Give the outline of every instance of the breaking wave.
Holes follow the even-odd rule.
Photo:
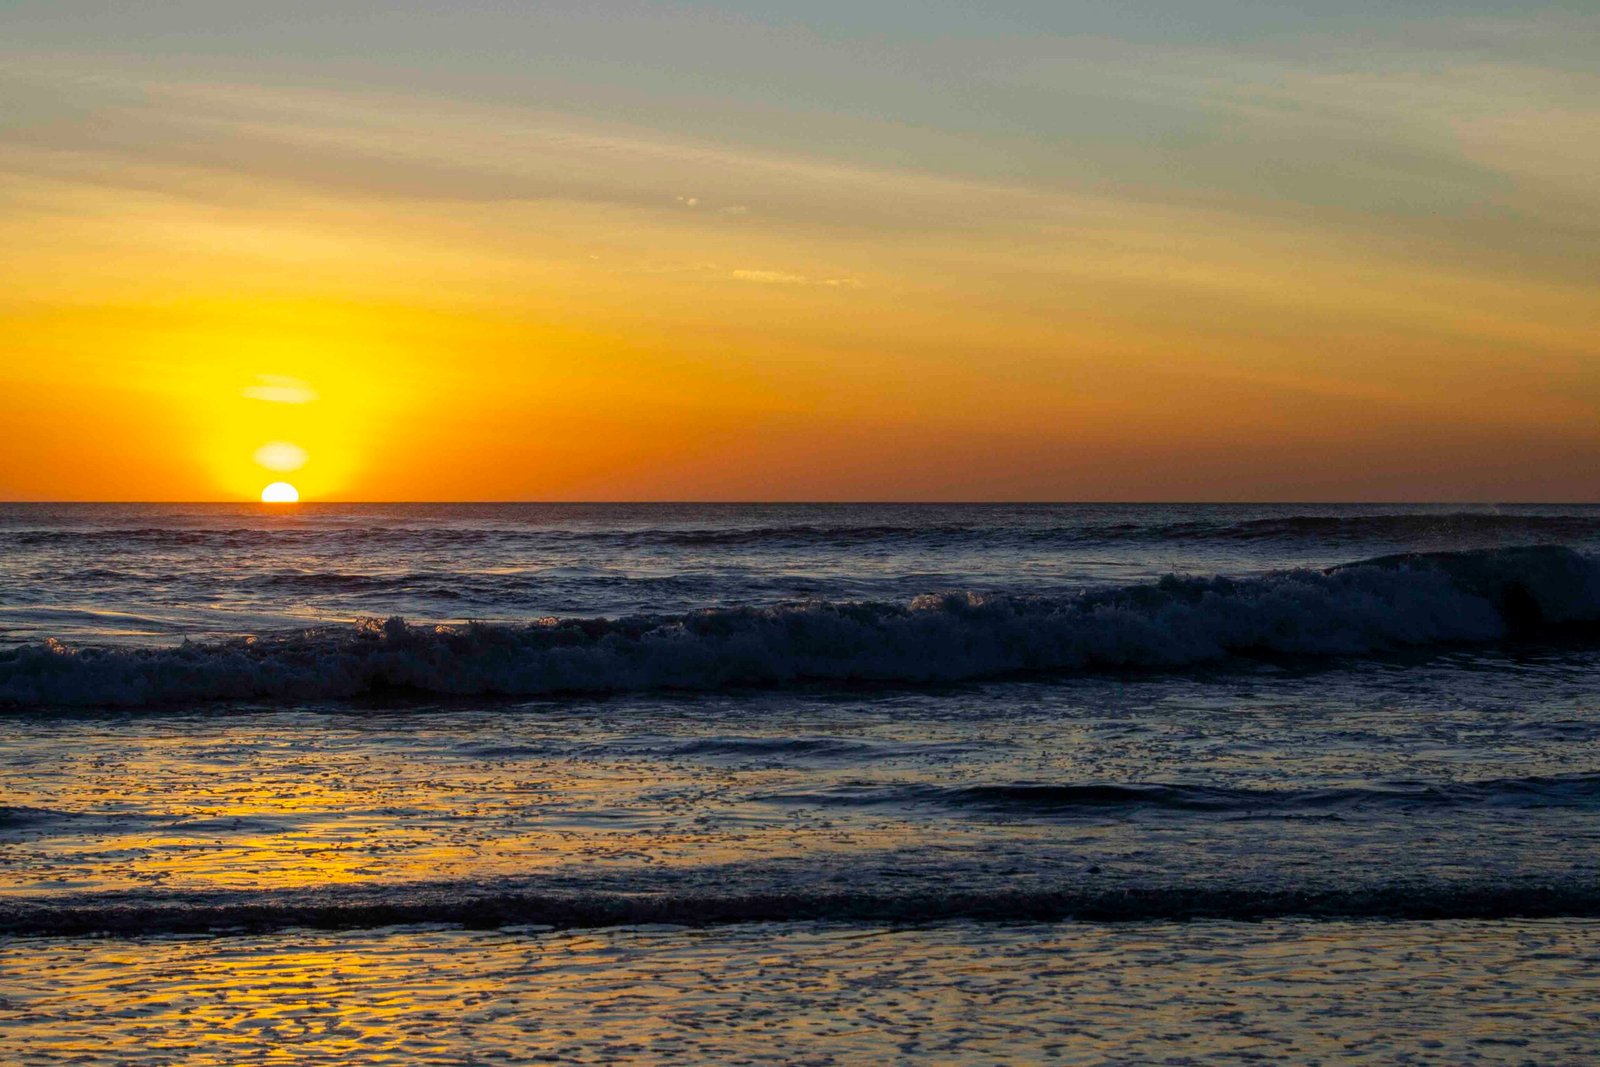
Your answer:
[[[445,694],[537,695],[678,689],[701,690],[811,682],[945,682],[1023,672],[1180,668],[1240,654],[1357,655],[1450,642],[1491,642],[1539,625],[1600,621],[1600,560],[1561,547],[1543,546],[1385,557],[1325,570],[1298,570],[1252,579],[1168,577],[1157,582],[1055,597],[960,593],[925,595],[908,603],[820,602],[606,619],[547,618],[525,625],[416,626],[397,619],[161,649],[72,648],[55,641],[0,651],[0,704],[27,706],[146,706],[210,700],[343,698],[394,688]]]

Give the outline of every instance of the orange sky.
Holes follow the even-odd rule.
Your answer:
[[[898,27],[795,23],[702,5],[655,17],[659,56],[619,67],[602,59],[643,32],[624,18],[523,27],[559,60],[519,65],[495,50],[521,25],[474,4],[423,59],[401,34],[342,49],[292,41],[264,51],[251,24],[160,45],[50,5],[21,4],[4,46],[3,91],[18,104],[0,134],[0,380],[7,399],[0,499],[245,500],[284,477],[308,499],[1360,499],[1591,500],[1600,445],[1600,297],[1593,252],[1600,234],[1600,79],[1581,59],[1597,20],[1553,6],[1482,28],[1487,15],[1374,22],[1391,46],[1373,50],[1361,24],[1161,38],[1016,4],[1011,23]],[[304,451],[299,469],[276,472],[257,458],[273,442]]]

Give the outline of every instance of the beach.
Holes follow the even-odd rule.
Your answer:
[[[0,1026],[19,1063],[367,1062],[1214,1062],[1553,1063],[1597,1056],[1600,674],[1600,508],[1287,505],[299,505],[0,505]]]

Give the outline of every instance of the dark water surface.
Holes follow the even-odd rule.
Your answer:
[[[1592,987],[1600,898],[1600,508],[1327,506],[299,506],[0,506],[0,929],[7,937],[0,1016],[35,1063],[93,1046],[118,1007],[200,1052],[85,1053],[85,1062],[231,1062],[219,1042],[269,1005],[193,1000],[244,975],[312,990],[238,1052],[292,1045],[305,1061],[369,1053],[463,1064],[487,1049],[520,1047],[579,1062],[612,1039],[637,1058],[760,1062],[764,1032],[823,1062],[1229,1061],[1246,1053],[1307,1062],[1577,1062],[1600,1055]],[[642,1005],[676,997],[706,1027],[647,1031]],[[117,968],[130,965],[169,993],[129,991]],[[470,1024],[439,1029],[424,1020],[465,1010]]]

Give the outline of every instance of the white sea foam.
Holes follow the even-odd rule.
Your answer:
[[[1600,561],[1563,548],[1543,547],[1392,557],[1322,571],[1300,570],[1249,580],[1174,578],[1059,598],[957,593],[922,596],[907,604],[822,602],[615,619],[544,619],[525,626],[414,626],[400,619],[164,649],[73,648],[53,641],[0,652],[0,703],[27,706],[80,705],[144,706],[223,699],[305,699],[350,697],[389,687],[447,694],[538,694],[764,686],[806,681],[935,682],[1031,671],[1183,667],[1241,653],[1362,654],[1443,642],[1499,640],[1520,626],[1600,620]]]

